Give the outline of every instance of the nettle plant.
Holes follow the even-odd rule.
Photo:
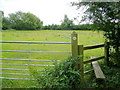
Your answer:
[[[80,71],[75,69],[75,66],[76,60],[71,58],[70,56],[69,58],[59,63],[54,62],[56,63],[54,63],[55,66],[50,68],[46,68],[46,70],[40,77],[38,73],[36,74],[31,74],[35,77],[33,78],[36,78],[38,83],[41,89],[42,88],[79,88],[83,86],[81,82],[80,75]]]

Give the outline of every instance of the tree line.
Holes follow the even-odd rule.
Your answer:
[[[25,12],[17,11],[19,12],[9,14],[8,17],[3,17],[2,23],[3,27],[2,26],[3,30],[10,29],[24,30],[24,29],[28,30],[32,30],[41,29],[43,24],[43,23],[38,17],[33,14],[28,12],[29,13],[23,13]]]
[[[43,28],[41,29],[46,30],[92,30],[92,26],[94,25],[91,24],[86,24],[78,25],[74,25],[69,27],[67,26],[63,27],[62,25],[53,24],[51,25],[47,25],[43,26]]]
[[[41,21],[38,17],[33,14],[29,12],[25,13],[26,12],[17,11],[19,12],[9,14],[8,17],[3,17],[2,24],[2,29],[4,30],[9,29],[24,30],[42,30],[40,29],[45,30],[91,30],[91,28],[92,24],[88,24],[76,25],[73,23],[73,20],[70,20],[67,15],[64,15],[64,19],[62,21],[60,25],[55,24],[49,25],[47,25],[43,26],[43,21]]]

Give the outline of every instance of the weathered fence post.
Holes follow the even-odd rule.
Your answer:
[[[71,35],[72,49],[72,58],[75,58],[76,60],[75,68],[78,70],[80,70],[81,80],[82,84],[84,80],[84,74],[83,65],[84,67],[83,60],[83,45],[78,45],[78,39],[76,31],[75,33],[74,31]]]
[[[79,45],[78,51],[80,52],[78,53],[80,58],[79,57],[80,62],[79,66],[81,73],[80,71],[82,80],[84,77],[84,69],[83,56],[83,45]]]
[[[104,52],[105,59],[104,57],[104,59],[106,64],[108,65],[109,63],[109,42],[105,41]]]
[[[74,32],[71,34],[71,38],[72,48],[72,58],[73,58],[77,59],[78,55],[78,39],[77,34],[78,33]],[[75,66],[76,69],[78,69],[78,63],[76,63]]]

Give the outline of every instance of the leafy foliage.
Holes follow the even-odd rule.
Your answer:
[[[0,31],[2,28],[2,21],[3,15],[3,11],[0,10]]]
[[[9,18],[5,17],[4,16],[2,22],[3,28],[2,26],[3,30],[10,29],[11,28],[11,24],[9,20]]]
[[[72,20],[69,19],[67,15],[66,16],[65,14],[64,19],[61,24],[62,29],[65,30],[70,30],[74,24]]]
[[[111,56],[110,57],[112,58],[110,59],[113,64],[119,67],[120,67],[120,52],[111,52],[110,54]]]
[[[3,29],[9,29],[9,28],[21,30],[25,29],[30,30],[41,29],[43,23],[44,22],[40,21],[40,19],[33,14],[28,12],[29,13],[23,13],[25,12],[17,11],[19,12],[9,14],[9,17],[4,17],[3,20]]]
[[[38,74],[36,77],[36,74],[32,74],[38,81],[39,84],[41,88],[78,88],[82,86],[80,78],[80,75],[79,70],[75,70],[74,64],[75,62],[75,60],[71,58],[68,59],[60,63],[59,64],[55,63],[55,67],[53,68],[45,69],[48,70],[44,72],[42,76],[38,76]]]
[[[72,5],[74,5],[78,7],[78,8],[83,7],[85,7],[86,10],[85,11],[86,15],[84,16],[83,17],[83,21],[89,20],[90,21],[94,24],[94,27],[92,27],[96,30],[103,30],[105,32],[104,35],[106,38],[106,40],[111,42],[110,45],[114,50],[115,52],[113,53],[120,52],[120,2],[80,2],[78,3],[72,3]],[[120,61],[120,59],[118,58],[116,59],[119,61]],[[119,64],[120,64],[120,63],[117,63]]]
[[[90,87],[97,87],[102,88],[100,87],[105,88],[111,88],[109,87],[114,88],[120,88],[120,71],[119,67],[113,66],[114,65],[108,66],[107,66],[103,64],[101,64],[101,67],[105,76],[106,77],[104,82],[100,84],[96,83],[97,82],[93,79],[95,78],[92,74],[92,79],[91,77],[92,83],[91,81]]]

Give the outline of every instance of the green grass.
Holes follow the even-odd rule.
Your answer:
[[[2,41],[32,41],[49,42],[71,42],[71,33],[74,31],[68,30],[49,30],[31,31],[22,31],[9,30],[5,31],[2,31]],[[49,44],[16,44],[10,43],[12,44],[3,43],[5,44],[0,44],[1,45],[3,50],[21,50],[28,51],[26,50],[37,51],[63,51],[67,52],[71,51],[71,45],[67,45]],[[69,56],[71,56],[71,54],[67,54],[51,53],[21,53],[7,52],[3,52],[1,57],[3,58],[7,58],[24,59],[33,59],[50,60],[63,60],[67,58]],[[78,40],[79,44],[83,44],[84,46],[95,45],[104,43],[103,32],[99,32],[87,31],[76,31],[78,34]],[[14,87],[12,88],[22,87],[26,88],[29,87],[34,87],[31,85],[35,85],[34,81],[13,80],[3,80],[3,87]],[[103,48],[99,48],[99,49],[92,50],[88,50],[84,52],[84,60],[88,59],[92,56],[96,57],[98,56],[102,56],[103,54]],[[32,61],[34,62],[20,61],[8,61],[2,60],[3,63],[20,64],[26,64],[30,63],[34,64],[49,65],[53,63],[47,62],[40,62]],[[1,67],[6,68],[12,68],[25,69],[29,69],[29,67],[27,66],[22,66],[4,65]],[[22,78],[32,78],[27,76],[13,75],[3,75],[3,77],[7,77]],[[29,73],[29,71],[15,71],[3,70],[3,73]],[[44,67],[42,67],[34,66],[33,69],[44,69]],[[17,81],[20,84],[16,85]],[[8,84],[11,82],[13,84]],[[32,84],[33,82],[34,84]],[[26,83],[27,82],[29,83]]]

